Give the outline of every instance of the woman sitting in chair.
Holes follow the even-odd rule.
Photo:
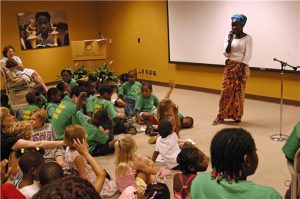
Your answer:
[[[31,81],[31,77],[25,74],[18,74],[15,72],[18,66],[18,63],[13,59],[9,59],[5,62],[5,66],[6,70],[5,71],[7,78],[8,83],[11,84],[11,87],[17,87],[27,85],[29,85]]]
[[[21,60],[18,56],[15,55],[15,52],[13,46],[9,45],[4,47],[2,53],[4,57],[1,59],[6,62],[9,59],[13,59],[17,62],[17,66],[14,70],[15,75],[19,76],[24,74],[30,77],[34,80],[34,82],[43,86],[43,88],[47,93],[48,89],[45,84],[42,78],[35,70],[28,68],[23,68],[23,64]],[[7,65],[6,67],[8,68]]]

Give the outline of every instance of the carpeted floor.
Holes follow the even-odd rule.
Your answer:
[[[287,188],[285,181],[290,179],[290,175],[287,167],[286,160],[281,150],[284,142],[277,142],[270,139],[271,135],[279,133],[280,129],[279,119],[280,117],[280,108],[279,104],[245,99],[245,106],[244,115],[240,124],[236,124],[232,122],[215,126],[210,125],[217,115],[218,107],[219,95],[211,94],[195,91],[179,89],[175,88],[170,98],[179,106],[179,111],[184,115],[188,115],[193,117],[195,121],[193,129],[183,130],[180,133],[182,138],[189,138],[196,142],[196,145],[208,155],[210,156],[209,151],[211,139],[218,130],[229,127],[239,127],[244,128],[250,132],[254,138],[257,146],[257,151],[259,159],[259,164],[255,174],[248,179],[256,183],[274,187],[283,197]],[[289,105],[283,105],[283,129],[282,133],[289,135],[293,127],[300,118],[300,107]],[[139,133],[133,137],[137,140],[138,149],[138,153],[152,157],[155,146],[148,144],[149,137],[143,133]],[[96,157],[97,161],[114,177],[114,156],[110,155],[103,157]],[[168,87],[157,86],[153,86],[153,92],[160,100],[165,94]],[[172,179],[168,179],[167,183],[172,193]],[[210,166],[207,171],[211,171]],[[112,198],[118,198],[117,195]]]

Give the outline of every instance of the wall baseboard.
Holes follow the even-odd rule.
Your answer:
[[[205,88],[192,86],[182,85],[176,84],[176,88],[184,89],[189,90],[204,92],[212,94],[220,94],[220,90],[212,89]],[[280,100],[279,98],[271,97],[261,96],[250,94],[246,94],[245,98],[250,99],[274,103],[276,103],[280,104]],[[299,106],[300,108],[300,101],[293,100],[287,99],[283,99],[283,103],[289,105]],[[153,81],[150,82],[154,85],[164,86],[168,87],[168,83]],[[144,80],[147,81],[149,80]]]

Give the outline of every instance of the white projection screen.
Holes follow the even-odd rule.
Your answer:
[[[168,1],[168,22],[169,44],[169,61],[172,63],[180,63],[203,64],[215,66],[224,65],[225,59],[223,55],[224,43],[224,39],[231,29],[231,15],[242,13],[246,15],[248,19],[243,31],[253,37],[253,45],[252,58],[249,64],[252,68],[256,68],[262,70],[281,70],[281,64],[273,60],[273,57],[283,61],[293,66],[300,66],[300,1]],[[291,68],[285,67],[286,70],[295,71]]]

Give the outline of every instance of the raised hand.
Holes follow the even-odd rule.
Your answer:
[[[80,154],[84,156],[85,154],[89,153],[88,149],[88,145],[85,140],[84,142],[83,140],[83,142],[78,138],[74,139],[73,138],[73,142],[76,149]]]

